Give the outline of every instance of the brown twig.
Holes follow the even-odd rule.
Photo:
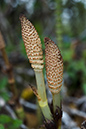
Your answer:
[[[4,40],[2,35],[0,31],[0,49],[5,63],[6,67],[6,72],[8,76],[8,82],[10,85],[10,89],[13,94],[13,98],[14,102],[18,97],[17,90],[15,83],[15,81],[12,67],[9,61],[8,57],[6,53]]]
[[[19,100],[18,95],[18,91],[16,87],[15,82],[13,71],[12,66],[9,61],[8,57],[6,53],[4,40],[0,31],[0,49],[2,53],[3,58],[6,66],[6,71],[5,72],[7,73],[8,77],[8,82],[10,86],[10,89],[13,95],[11,99],[9,100],[9,104],[13,105],[14,103],[15,105],[15,110],[19,118],[23,119],[24,121],[25,116],[23,108],[21,104],[20,105],[18,98]]]

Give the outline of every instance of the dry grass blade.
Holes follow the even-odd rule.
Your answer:
[[[39,101],[41,100],[40,95],[39,97],[37,89],[33,86],[29,85],[29,86],[32,90],[34,94],[35,94]]]

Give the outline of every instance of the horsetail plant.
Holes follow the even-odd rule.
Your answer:
[[[48,85],[50,90],[52,94],[53,100],[53,105],[54,113],[56,112],[57,108],[58,106],[60,110],[58,110],[58,113],[60,113],[61,107],[61,102],[60,93],[62,84],[63,72],[63,60],[59,49],[52,40],[46,37],[44,40],[45,44],[45,62],[46,72]],[[58,121],[58,129],[61,129],[61,116],[60,119]]]
[[[35,28],[29,20],[28,20],[23,14],[20,18],[22,29],[22,35],[24,43],[26,50],[27,55],[33,69],[34,69],[36,78],[38,93],[38,95],[40,99],[38,99],[39,105],[41,108],[43,114],[46,120],[48,119],[50,120],[52,119],[50,110],[48,105],[48,101],[47,100],[45,87],[43,73],[43,66],[44,68],[43,61],[43,55],[41,42],[38,34]]]
[[[44,39],[45,45],[45,54],[46,70],[48,85],[53,97],[53,109],[52,106],[49,108],[47,99],[46,94],[44,81],[43,72],[43,55],[41,42],[38,34],[35,28],[29,20],[23,15],[20,17],[22,29],[22,35],[26,50],[26,52],[32,67],[34,69],[36,78],[37,86],[37,91],[35,87],[31,87],[33,91],[37,97],[38,99],[39,105],[46,120],[44,123],[46,128],[49,129],[61,129],[61,115],[62,117],[61,107],[60,92],[62,84],[63,72],[63,60],[60,51],[53,41],[48,38],[46,38]]]
[[[53,97],[53,101],[54,111],[56,110],[56,106],[60,107],[61,106],[60,97],[60,92],[62,84],[63,72],[63,61],[60,51],[53,41],[51,39],[47,38],[44,39],[45,45],[45,60],[46,72],[48,85]]]

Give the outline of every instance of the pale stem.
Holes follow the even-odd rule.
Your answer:
[[[38,98],[36,101],[37,107],[37,111],[36,112],[38,121],[38,125],[41,125],[42,123],[42,115],[40,107],[38,102]]]
[[[57,94],[52,94],[53,98],[53,104],[54,110],[55,112],[57,105],[60,109],[61,107],[61,101],[60,92]]]
[[[61,97],[60,92],[57,94],[52,94],[53,98],[53,101],[54,113],[56,110],[57,105],[60,109],[61,107]],[[58,129],[61,129],[61,119],[59,119],[59,125]]]
[[[36,79],[37,85],[38,93],[41,99],[39,102],[39,104],[43,113],[43,114],[47,120],[48,119],[51,120],[52,119],[50,110],[48,104],[47,98],[46,95],[46,91],[45,86],[43,73],[43,69],[34,69],[35,71]]]

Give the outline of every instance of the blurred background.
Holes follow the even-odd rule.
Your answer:
[[[45,48],[44,43],[44,37],[48,37],[52,39],[56,43],[60,49],[63,57],[64,65],[64,69],[62,93],[63,116],[62,125],[62,129],[78,129],[81,127],[81,123],[86,119],[86,0],[0,0],[0,30],[4,40],[5,44],[5,51],[7,55],[9,61],[12,67],[13,77],[15,80],[15,84],[17,88],[18,92],[18,100],[17,104],[13,104],[13,98],[11,101],[10,99],[13,94],[9,87],[9,81],[8,83],[9,74],[6,69],[6,63],[3,58],[3,53],[4,52],[0,51],[0,108],[0,114],[4,114],[8,116],[11,116],[21,125],[21,122],[16,119],[18,118],[21,119],[21,117],[16,113],[16,109],[19,109],[20,105],[23,105],[25,112],[25,117],[26,118],[22,117],[23,123],[24,125],[20,128],[37,128],[38,122],[37,114],[41,113],[35,113],[37,108],[36,99],[32,92],[28,86],[30,84],[36,86],[34,71],[31,67],[26,54],[24,44],[22,38],[21,31],[21,27],[19,17],[23,13],[32,23],[35,27],[41,39],[42,44],[43,48],[43,53]],[[6,124],[2,122],[5,128],[9,127],[10,129],[14,127],[10,127],[9,121],[7,127]],[[47,88],[47,93],[50,101],[51,99],[51,94]],[[45,82],[47,86],[46,79],[45,68],[44,72]],[[12,114],[13,112],[17,117],[13,117]],[[34,119],[35,123],[31,121],[31,118]],[[9,112],[8,108],[13,111]],[[0,121],[1,122],[2,117]],[[70,125],[69,122],[67,122],[70,121]]]

